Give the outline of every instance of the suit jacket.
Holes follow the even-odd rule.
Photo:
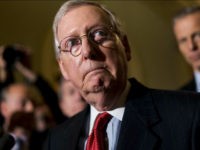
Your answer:
[[[179,89],[186,91],[190,91],[197,92],[196,88],[197,89],[196,83],[194,78],[192,79],[191,80]]]
[[[157,90],[147,88],[142,85],[135,80],[131,78],[131,87],[125,106],[125,110],[121,126],[117,149],[118,150],[200,150],[200,95],[193,93]],[[89,107],[82,112],[70,119],[66,122],[51,131],[47,141],[46,150],[73,150],[84,149],[77,147],[80,145],[81,137],[84,137],[86,124],[89,113]]]

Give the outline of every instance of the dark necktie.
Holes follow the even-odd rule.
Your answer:
[[[86,146],[86,150],[104,150],[108,149],[107,145],[106,134],[106,128],[108,123],[112,116],[106,112],[103,113],[98,115],[95,121],[94,126],[92,132],[88,138],[87,144]]]

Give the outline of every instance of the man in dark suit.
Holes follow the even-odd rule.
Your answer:
[[[79,90],[89,105],[86,109],[53,130],[49,135],[46,146],[46,150],[75,150],[79,149],[83,150],[103,150],[105,149],[114,150],[196,150],[200,149],[200,96],[193,93],[174,92],[150,89],[142,85],[134,79],[127,80],[127,63],[131,58],[129,45],[126,36],[122,30],[119,22],[115,15],[101,5],[92,2],[80,1],[68,1],[62,5],[57,14],[54,21],[54,32],[57,56],[60,69],[64,77],[70,80]],[[99,115],[106,114],[106,119],[103,117],[99,119]],[[104,122],[100,124],[96,123],[103,118]],[[107,134],[107,138],[102,138],[101,134]],[[100,133],[95,130],[99,130],[99,126],[103,129]],[[99,140],[102,140],[102,144],[98,144]],[[111,117],[107,121],[107,116]],[[94,145],[92,141],[96,141]]]
[[[185,8],[179,12],[174,16],[173,22],[173,26],[175,37],[176,37],[180,52],[181,52],[185,59],[192,68],[194,73],[193,77],[194,78],[181,88],[182,90],[186,90],[200,92],[200,6],[191,6],[193,7],[189,7]]]

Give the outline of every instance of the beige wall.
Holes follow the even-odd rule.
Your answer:
[[[172,31],[171,24],[171,18],[175,11],[181,7],[189,4],[190,3],[172,2],[152,2],[142,1],[144,2],[136,1],[121,1],[101,1],[104,3],[115,12],[121,18],[128,36],[132,49],[132,59],[129,65],[130,71],[128,76],[134,76],[146,85],[156,88],[171,89],[176,89],[190,78],[191,72],[189,68],[185,63],[177,50]],[[0,44],[18,42],[27,45],[32,48],[33,52],[32,64],[34,70],[40,73],[49,80],[52,85],[54,85],[59,71],[54,57],[52,33],[51,28],[53,17],[57,9],[62,2],[63,1],[14,1],[12,2],[0,1],[0,16],[1,20],[0,29]]]

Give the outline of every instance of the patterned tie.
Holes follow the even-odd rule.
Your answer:
[[[112,116],[106,112],[99,114],[96,119],[94,125],[92,132],[88,138],[87,144],[86,146],[86,150],[104,150],[108,149],[107,145],[106,136],[106,128],[108,123]]]

